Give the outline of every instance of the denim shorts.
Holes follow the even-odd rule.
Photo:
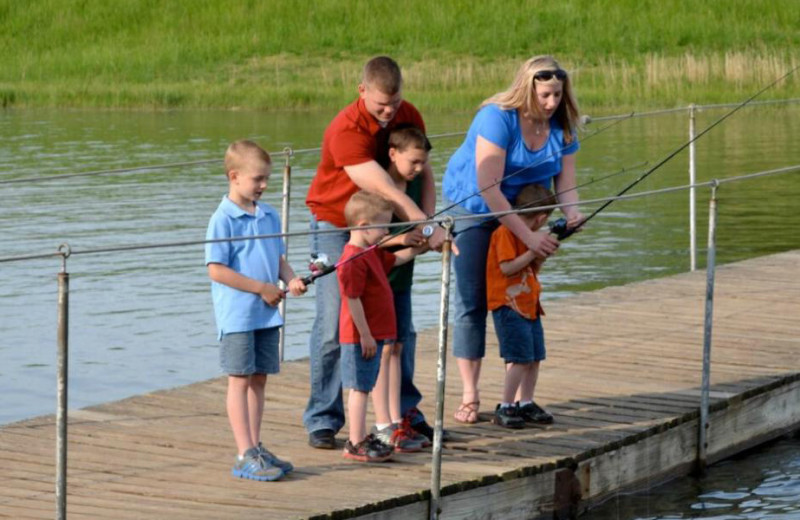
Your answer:
[[[279,336],[280,326],[250,331],[224,334],[220,342],[220,363],[222,371],[230,375],[242,376],[256,374],[278,374],[280,369],[279,354]]]
[[[397,291],[393,291],[395,311],[396,315],[397,337],[393,342],[404,344],[408,341],[412,333],[414,332],[412,320],[411,293],[411,288]]]
[[[362,355],[361,344],[345,343],[341,344],[341,362],[342,386],[366,393],[371,392],[376,383],[379,371],[384,340],[376,340],[377,348],[376,355],[369,359],[365,359]]]
[[[541,319],[531,320],[523,317],[506,305],[492,311],[493,319],[500,347],[500,356],[507,363],[527,363],[545,360],[546,354],[544,336]]]

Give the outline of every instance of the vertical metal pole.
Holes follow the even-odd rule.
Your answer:
[[[695,149],[696,121],[696,104],[690,105],[689,138],[690,142],[689,149],[689,182],[692,186],[689,191],[689,216],[690,238],[690,271],[696,271],[696,188],[693,186],[696,182],[696,160]]]
[[[705,472],[707,464],[707,438],[709,426],[709,402],[712,328],[713,318],[713,305],[715,270],[715,242],[717,203],[716,194],[718,183],[715,179],[711,186],[711,195],[709,203],[709,220],[707,266],[707,279],[705,309],[702,376],[701,399],[698,445],[698,459],[697,468],[700,475]]]
[[[452,217],[447,217],[443,224],[446,233],[446,237],[442,250],[442,265],[438,347],[436,402],[436,410],[432,456],[431,489],[429,516],[430,520],[437,520],[441,511],[439,505],[440,500],[442,444],[445,388],[448,326],[450,277],[451,249],[453,237],[451,232],[454,224]]]
[[[57,249],[61,252],[62,260],[62,268],[58,275],[58,296],[57,339],[58,343],[57,362],[57,382],[56,451],[56,503],[58,520],[66,520],[67,447],[68,357],[69,282],[69,275],[66,271],[66,260],[70,254],[69,244],[63,244]]]
[[[289,147],[285,147],[284,152],[286,161],[284,166],[283,179],[281,216],[281,232],[284,234],[288,233],[289,227],[290,201],[291,179],[291,166],[290,161],[294,151]],[[279,334],[279,355],[280,361],[284,361],[285,348],[284,350],[285,340],[285,327],[281,327]],[[279,312],[284,321],[286,314],[286,297],[279,302]],[[289,241],[288,237],[284,237],[284,241],[287,261],[289,256]],[[280,288],[285,289],[286,285],[280,281]]]

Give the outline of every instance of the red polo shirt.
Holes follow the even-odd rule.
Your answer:
[[[367,112],[363,100],[359,98],[339,112],[328,126],[323,137],[321,157],[317,172],[311,183],[306,200],[307,205],[318,220],[329,222],[340,227],[345,227],[344,206],[352,195],[359,189],[344,170],[344,166],[353,166],[375,160],[384,168],[388,167],[388,135],[392,128],[401,123],[410,123],[425,131],[423,119],[415,107],[406,101],[402,101],[394,118],[385,128],[381,127],[375,118]]]

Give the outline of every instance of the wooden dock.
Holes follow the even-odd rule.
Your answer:
[[[650,485],[690,470],[696,453],[702,351],[705,272],[700,271],[576,295],[547,305],[545,323],[548,353],[538,384],[537,401],[556,415],[552,427],[505,431],[486,422],[500,395],[503,369],[493,342],[482,375],[482,422],[473,426],[456,425],[451,416],[460,399],[460,384],[453,359],[449,358],[445,424],[455,437],[443,450],[442,518],[530,518],[547,514],[565,504],[566,491],[581,491],[580,509],[625,488]],[[221,378],[69,412],[68,511],[70,518],[242,518],[427,518],[431,463],[431,452],[398,455],[395,462],[368,466],[343,460],[340,452],[308,449],[301,418],[308,393],[308,363],[286,362],[280,375],[269,381],[264,430],[265,443],[298,468],[289,478],[270,484],[231,478],[234,447],[224,410],[225,379]],[[708,453],[711,462],[799,427],[800,415],[800,249],[717,268],[712,357],[712,409]],[[0,518],[53,518],[55,510],[55,418],[46,416],[0,427]],[[421,407],[432,420],[436,366],[436,330],[419,334],[417,380],[426,397]]]

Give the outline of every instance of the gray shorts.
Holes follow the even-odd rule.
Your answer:
[[[220,342],[220,365],[223,372],[229,375],[242,376],[256,374],[278,374],[280,369],[279,354],[279,342],[280,326],[243,332],[224,334]]]

